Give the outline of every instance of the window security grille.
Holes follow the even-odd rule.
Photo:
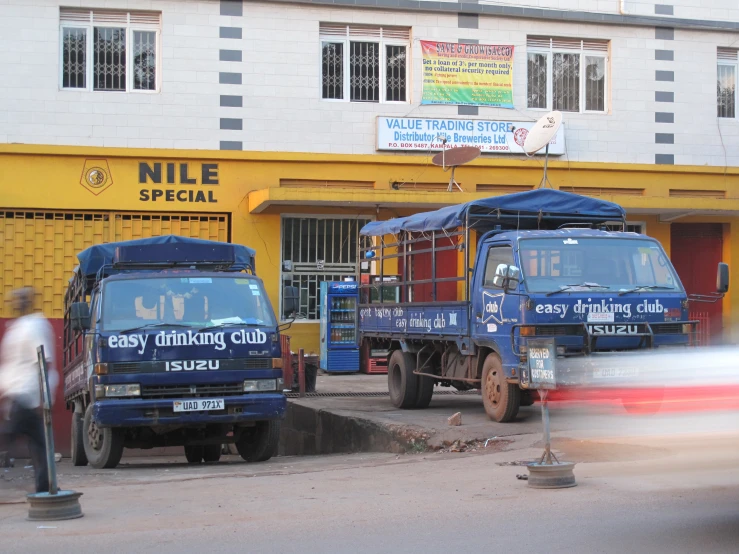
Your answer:
[[[161,24],[161,14],[156,12],[103,10],[92,10],[60,8],[61,39],[61,87],[65,89],[76,89],[102,91],[155,91],[157,86],[159,28]]]
[[[330,100],[348,100],[354,102],[406,102],[408,94],[408,54],[410,46],[410,30],[406,28],[365,26],[322,23],[319,28],[321,39],[322,90],[322,98]]]
[[[527,107],[537,109],[551,109],[570,112],[604,112],[606,108],[606,89],[608,41],[542,37],[527,37]]]
[[[719,48],[717,52],[717,116],[720,118],[736,118],[736,93],[737,71],[739,54],[739,50],[727,48]]]
[[[359,231],[370,219],[358,219],[284,217],[282,227],[283,286],[297,286],[300,291],[300,303],[299,312],[302,319],[315,320],[319,319],[320,285],[321,281],[340,281],[347,277],[357,279],[359,256]]]

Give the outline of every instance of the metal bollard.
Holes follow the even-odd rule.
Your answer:
[[[83,516],[79,502],[79,497],[83,494],[72,491],[59,490],[57,480],[51,409],[52,405],[44,347],[39,345],[37,351],[39,370],[39,380],[44,418],[44,426],[48,475],[50,487],[48,492],[37,493],[27,495],[27,499],[30,505],[28,519],[34,521],[64,520],[78,518]]]
[[[550,489],[575,487],[576,483],[573,471],[575,464],[571,462],[560,462],[551,451],[550,424],[548,401],[548,390],[539,389],[538,392],[540,396],[543,425],[543,438],[545,445],[545,450],[538,462],[528,464],[529,475],[528,482],[529,487],[536,488],[545,488]]]
[[[299,397],[305,397],[306,390],[305,381],[305,360],[304,349],[301,348],[299,351],[298,370],[299,392]]]

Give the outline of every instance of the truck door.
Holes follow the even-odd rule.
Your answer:
[[[508,244],[493,245],[479,258],[477,267],[484,271],[477,271],[474,281],[476,285],[472,291],[473,298],[475,338],[483,342],[489,342],[493,341],[504,350],[510,342],[511,325],[518,321],[519,300],[517,296],[506,295],[502,289],[494,284],[495,272],[499,264],[514,265],[514,256],[512,246]]]

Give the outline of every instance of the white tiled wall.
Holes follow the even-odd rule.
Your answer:
[[[480,16],[478,29],[459,29],[457,14],[414,13],[245,2],[243,17],[221,17],[218,1],[63,1],[65,6],[153,9],[162,11],[162,92],[151,94],[59,91],[59,0],[36,0],[32,10],[21,0],[0,4],[0,137],[3,142],[24,143],[167,148],[219,149],[220,140],[242,141],[244,150],[374,154],[377,115],[457,116],[457,106],[421,106],[421,64],[419,39],[434,39],[455,42],[460,38],[515,45],[514,92],[515,110],[480,108],[479,118],[533,120],[543,114],[525,109],[526,66],[525,47],[527,34],[609,39],[611,43],[611,110],[609,114],[565,114],[568,160],[628,163],[654,163],[656,153],[673,153],[677,164],[739,165],[739,120],[716,119],[716,47],[735,44],[739,34],[676,30],[674,40],[656,40],[654,28],[605,26]],[[413,103],[401,105],[327,102],[320,99],[320,53],[318,29],[321,21],[412,26]],[[218,48],[243,49],[243,62],[219,62]],[[243,27],[243,40],[218,39],[220,25]],[[243,72],[243,85],[220,85],[218,71]],[[243,95],[244,108],[220,108],[219,94]],[[243,118],[243,131],[220,130],[219,117]],[[675,112],[675,125],[654,123],[654,111]],[[675,50],[675,62],[655,61],[654,49]],[[675,133],[675,145],[655,145],[656,132]],[[655,82],[655,70],[675,70],[675,82]],[[655,103],[655,91],[675,91],[675,103]]]
[[[739,3],[734,0],[524,0],[479,0],[479,3],[500,6],[522,6],[534,8],[554,10],[581,11],[600,13],[670,17],[681,19],[693,19],[717,21],[739,21]],[[655,5],[672,7],[672,16],[655,11]]]
[[[626,0],[625,5],[627,14],[650,15],[655,15],[655,4],[673,6],[673,17],[681,19],[693,19],[717,21],[730,21],[735,22],[739,21],[739,2],[733,0]],[[618,0],[608,0],[613,4],[618,4]],[[604,0],[599,0],[599,4]]]
[[[129,147],[194,148],[218,148],[218,127],[219,95],[218,70],[219,26],[227,19],[219,15],[219,3],[215,1],[156,1],[46,0],[15,0],[0,4],[0,94],[0,140],[6,142]],[[59,5],[67,7],[158,10],[163,13],[162,41],[163,83],[160,94],[134,93],[63,91],[59,89]]]

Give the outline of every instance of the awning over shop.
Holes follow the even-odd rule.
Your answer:
[[[315,187],[269,187],[248,192],[248,211],[253,214],[278,214],[291,208],[310,207],[372,209],[388,208],[427,211],[466,203],[491,197],[489,192],[455,192],[421,191],[410,189],[393,190],[388,188],[362,189],[350,189]],[[727,198],[720,201],[721,209],[716,210],[717,202],[714,198],[658,196],[604,194],[599,196],[587,196],[593,200],[614,203],[624,208],[628,215],[658,215],[666,222],[693,215],[734,217],[739,216],[739,199]]]

